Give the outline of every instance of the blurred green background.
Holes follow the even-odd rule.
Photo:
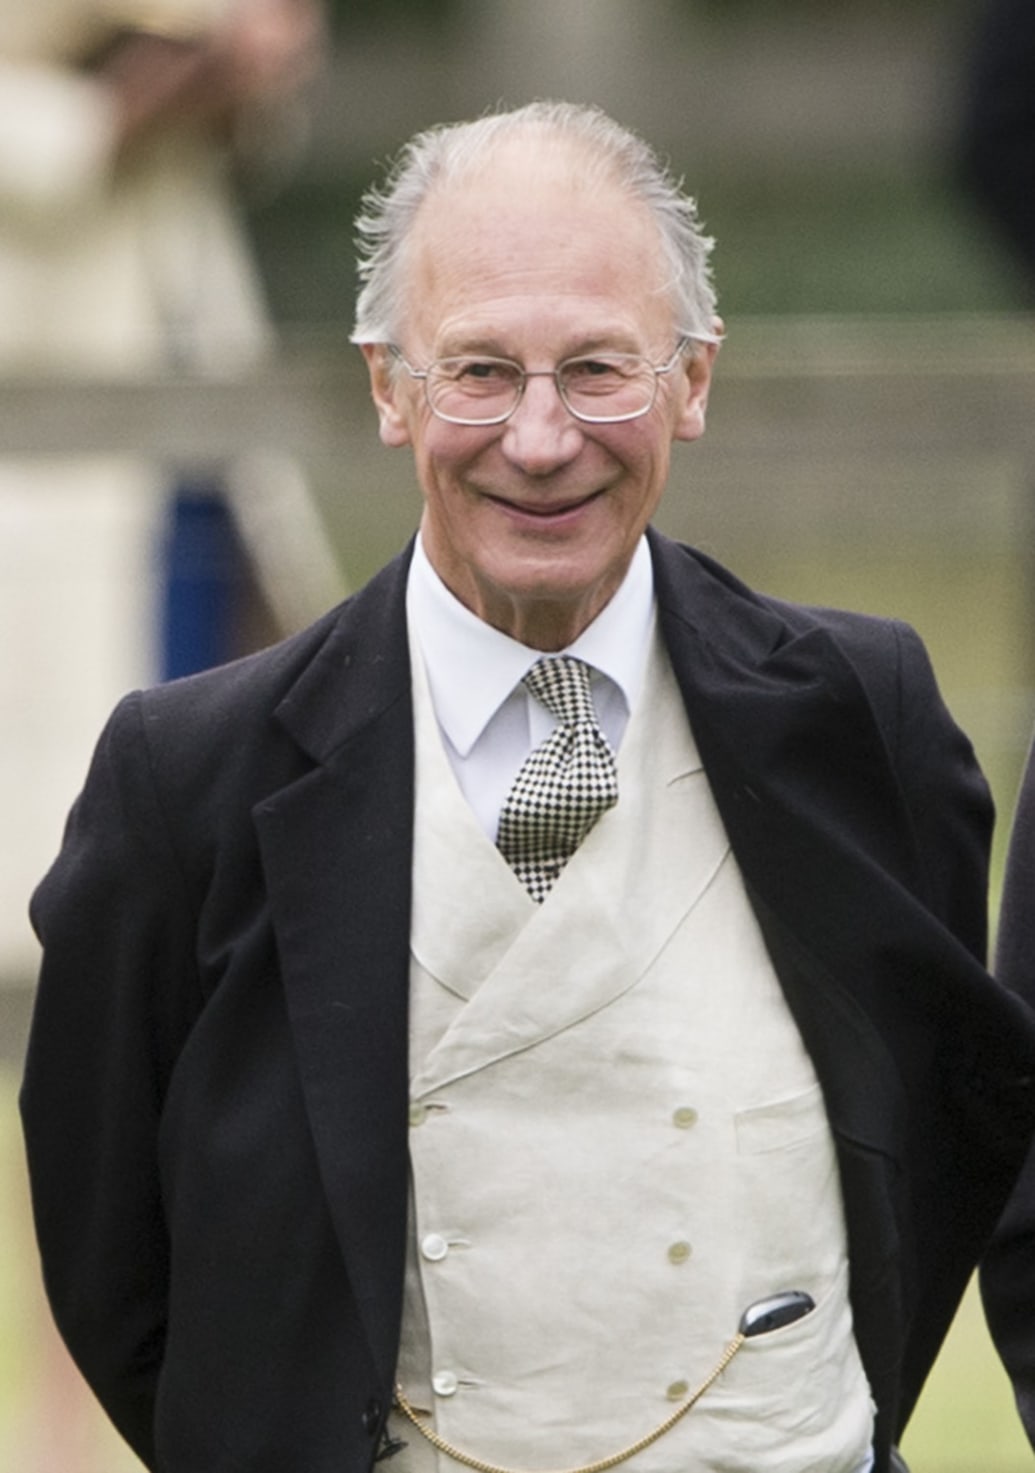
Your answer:
[[[313,89],[310,138],[292,168],[242,180],[243,207],[284,342],[341,344],[350,326],[353,291],[351,224],[359,194],[392,151],[420,126],[546,95],[597,102],[659,145],[699,199],[706,226],[718,239],[714,265],[730,338],[722,353],[706,444],[678,458],[661,525],[706,548],[769,592],[905,616],[926,638],[950,706],[973,737],[1000,806],[994,906],[1013,799],[1033,712],[1031,501],[1035,472],[1021,417],[1004,415],[1002,434],[968,437],[960,414],[998,430],[1003,396],[1035,387],[1029,290],[1018,264],[958,183],[954,151],[976,5],[970,0],[859,0],[851,7],[792,0],[335,0],[327,71]],[[0,989],[0,1302],[0,1466],[22,1473],[121,1473],[135,1466],[102,1423],[50,1331],[36,1277],[14,1104],[29,992],[23,977]],[[972,1293],[937,1366],[905,1443],[914,1473],[1022,1473],[1032,1462]],[[346,581],[355,587],[399,547],[415,523],[419,502],[405,460],[380,450],[358,371],[343,402],[348,453],[307,468]],[[850,416],[823,434],[826,381],[848,385]]]

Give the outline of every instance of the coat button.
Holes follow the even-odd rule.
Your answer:
[[[680,1129],[690,1129],[697,1122],[698,1116],[697,1110],[688,1106],[682,1106],[675,1110],[673,1116],[673,1124]]]
[[[668,1250],[668,1258],[671,1263],[677,1265],[687,1262],[691,1256],[692,1250],[691,1245],[683,1239],[671,1244]]]
[[[373,1436],[377,1431],[381,1422],[382,1410],[382,1403],[376,1398],[370,1398],[362,1414],[362,1425],[365,1432],[368,1436]]]

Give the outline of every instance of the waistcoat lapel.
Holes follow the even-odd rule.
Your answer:
[[[619,802],[588,834],[542,906],[533,902],[468,812],[451,773],[425,697],[417,691],[419,762],[413,946],[415,964],[454,1000],[434,1006],[440,1032],[427,1053],[416,1056],[411,1091],[415,1098],[550,1038],[600,1010],[637,983],[655,955],[707,887],[728,847],[722,828],[714,822],[706,780],[682,718],[681,704],[661,648],[656,641],[647,686],[619,754]],[[657,746],[655,792],[636,792],[633,780],[647,742]],[[691,870],[672,861],[687,831],[698,836]],[[632,933],[621,918],[641,894],[650,894],[650,904],[639,907],[644,922]],[[663,693],[676,722],[655,720]]]

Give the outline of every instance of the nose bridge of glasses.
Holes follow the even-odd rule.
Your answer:
[[[542,379],[553,380],[553,394],[548,386],[544,386],[545,402],[549,404],[559,403],[564,407],[569,408],[563,373],[565,365],[561,364],[549,369],[522,369],[517,387],[517,400],[515,410],[527,399],[529,382],[533,379]]]

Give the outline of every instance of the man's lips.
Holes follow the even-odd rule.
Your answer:
[[[533,501],[526,501],[488,493],[487,498],[507,512],[523,517],[544,521],[556,520],[578,512],[604,494],[602,490],[597,489],[583,495],[549,502]]]

